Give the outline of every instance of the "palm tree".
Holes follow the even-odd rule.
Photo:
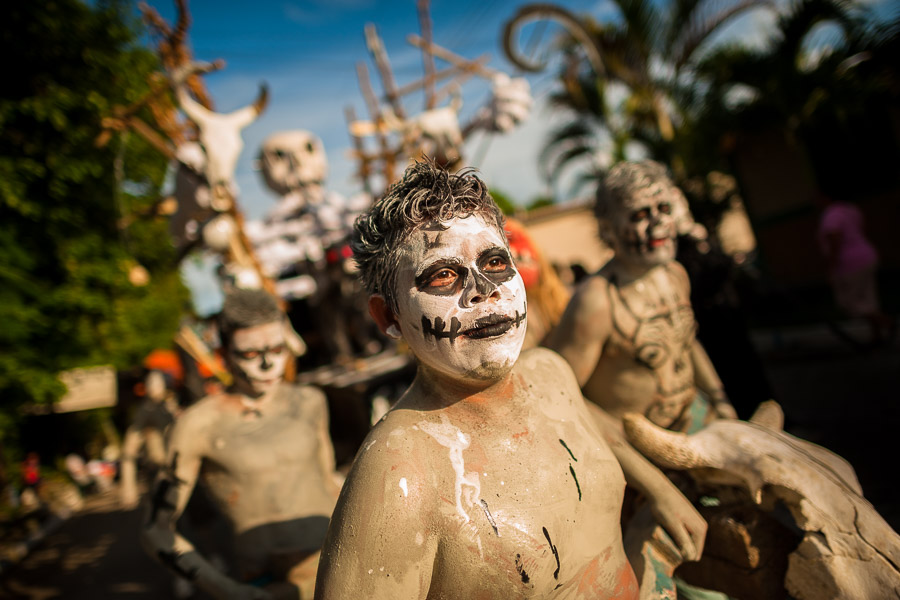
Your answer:
[[[573,118],[551,134],[542,155],[546,175],[553,180],[575,159],[597,156],[598,142],[604,132],[610,141],[614,159],[623,158],[627,143],[636,142],[644,146],[650,156],[671,164],[678,170],[682,166],[674,145],[682,118],[678,89],[696,58],[698,48],[731,17],[748,9],[768,5],[767,0],[671,0],[663,4],[649,0],[613,0],[622,19],[600,24],[589,17],[577,18],[564,9],[553,5],[537,4],[525,6],[507,23],[504,34],[504,48],[509,59],[520,68],[529,71],[542,70],[547,64],[534,64],[520,55],[516,48],[516,38],[521,27],[529,21],[548,19],[561,23],[571,34],[559,43],[564,65],[560,74],[562,89],[550,98],[551,103],[570,112]],[[610,105],[616,95],[624,98],[615,108]],[[579,55],[578,50],[587,51],[588,65]]]
[[[696,65],[695,73],[702,92],[683,103],[692,107],[685,112],[688,125],[680,148],[696,162],[710,161],[709,150],[725,139],[733,141],[743,132],[780,129],[787,138],[805,147],[821,185],[830,182],[843,186],[849,181],[846,172],[858,164],[866,166],[865,171],[889,176],[896,171],[898,152],[895,136],[891,135],[890,114],[900,99],[900,74],[896,60],[900,43],[900,14],[882,20],[868,7],[844,0],[801,0],[779,18],[778,34],[765,50],[726,47],[708,55]],[[810,45],[811,38],[827,23],[832,30],[831,47]]]

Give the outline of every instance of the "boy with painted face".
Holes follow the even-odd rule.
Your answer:
[[[316,599],[342,598],[637,598],[636,580],[623,552],[619,518],[625,482],[621,470],[588,410],[569,367],[559,356],[543,348],[521,354],[527,310],[524,285],[512,262],[502,226],[502,217],[482,181],[470,173],[453,175],[427,162],[409,166],[402,180],[357,221],[354,249],[364,283],[371,293],[370,312],[386,335],[406,340],[419,363],[413,385],[365,439],[336,506],[324,547],[317,580]]]
[[[215,598],[312,597],[318,554],[339,489],[334,477],[334,456],[328,432],[328,415],[324,395],[317,389],[289,384],[282,380],[290,356],[285,339],[285,319],[274,298],[262,290],[236,290],[227,296],[218,322],[223,348],[234,382],[225,394],[207,397],[185,411],[172,430],[166,467],[152,494],[149,517],[141,539],[153,557]],[[174,528],[200,476],[232,528],[237,581],[214,569]]]
[[[613,259],[597,274],[589,278],[579,287],[547,344],[569,361],[585,397],[619,420],[627,412],[641,413],[660,426],[683,431],[694,431],[714,417],[737,418],[720,381],[704,349],[695,338],[696,325],[690,303],[690,285],[685,269],[675,260],[678,218],[687,212],[687,203],[680,190],[672,183],[663,165],[649,161],[616,164],[599,187],[596,208],[601,237],[616,251]],[[686,560],[697,560],[702,550],[707,525],[682,494],[664,478],[651,475],[657,468],[622,443],[618,454],[627,472],[644,472],[651,486],[635,486],[648,498],[653,515],[672,537]],[[698,389],[706,396],[702,402],[698,397]],[[639,578],[643,569],[636,565]]]

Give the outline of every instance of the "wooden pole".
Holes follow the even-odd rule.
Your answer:
[[[406,39],[411,45],[428,52],[454,65],[462,67],[472,64],[472,62],[444,48],[433,43],[429,43],[421,37],[411,33]],[[478,75],[486,79],[491,79],[496,75],[500,73],[500,71],[478,64],[474,71]]]
[[[383,88],[395,114],[400,120],[405,120],[406,116],[405,111],[398,95],[396,85],[388,57],[387,52],[381,39],[378,35],[375,25],[370,23],[365,26],[365,37],[368,48],[374,59],[382,81]]]
[[[350,132],[354,148],[359,158],[359,170],[357,174],[363,185],[365,192],[371,195],[372,191],[370,179],[371,169],[370,162],[365,153],[363,138]],[[352,106],[346,106],[344,112],[349,131],[349,125],[357,120],[355,111]]]
[[[371,83],[366,65],[361,62],[357,64],[357,73],[361,91],[365,100],[370,113],[370,117],[375,125],[376,133],[380,150],[384,157],[383,172],[386,184],[393,181],[395,166],[395,162],[389,144],[387,137],[382,130],[383,119],[377,98],[372,88]]]
[[[430,110],[436,106],[435,90],[435,63],[433,54],[427,50],[422,53],[424,71],[425,75],[424,79],[424,83],[426,99],[426,110]],[[424,42],[430,47],[433,39],[432,34],[432,23],[430,15],[430,11],[429,0],[419,0],[417,4],[421,31]]]

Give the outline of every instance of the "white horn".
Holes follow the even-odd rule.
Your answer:
[[[206,73],[220,69],[224,65],[223,61],[217,61],[213,63],[203,62],[190,62],[174,70],[171,76],[171,81],[180,107],[189,118],[199,126],[208,123],[213,113],[204,107],[190,96],[186,83],[188,78],[193,74]]]
[[[784,422],[784,414],[779,404],[773,400],[769,400],[760,404],[749,420],[749,422],[765,427],[771,430],[779,431],[783,430]]]
[[[268,87],[264,83],[260,85],[259,95],[252,105],[242,108],[230,113],[229,117],[230,121],[236,125],[240,129],[245,128],[257,118],[264,110],[268,102]]]
[[[671,431],[658,427],[642,415],[635,413],[629,413],[623,416],[624,429],[628,439],[636,449],[661,467],[681,470],[704,466],[705,461],[698,450],[694,439],[685,434]]]

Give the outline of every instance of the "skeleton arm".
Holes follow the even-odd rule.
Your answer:
[[[188,580],[215,598],[226,599],[270,599],[270,595],[260,589],[238,583],[216,569],[197,552],[191,543],[176,532],[176,524],[191,496],[198,477],[202,461],[202,435],[198,435],[196,424],[189,412],[177,422],[173,431],[166,464],[155,484],[150,500],[149,512],[141,533],[141,541],[146,551],[155,559],[175,574]]]

